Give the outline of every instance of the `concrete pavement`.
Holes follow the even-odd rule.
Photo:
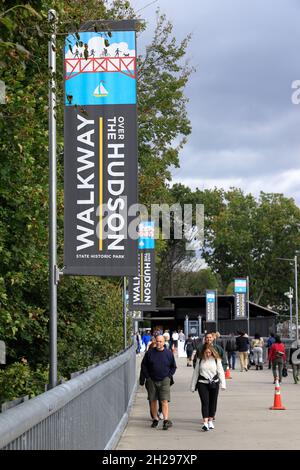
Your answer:
[[[247,372],[231,371],[232,380],[227,380],[227,390],[219,393],[218,407],[215,424],[215,430],[204,433],[201,429],[201,413],[200,400],[197,392],[191,393],[189,389],[193,369],[186,367],[186,358],[175,358],[178,368],[174,377],[175,383],[171,389],[170,418],[173,422],[173,427],[166,431],[162,431],[162,420],[158,429],[150,428],[151,422],[145,387],[138,386],[135,402],[130,415],[129,421],[116,449],[121,450],[214,450],[218,449],[223,450],[251,449],[258,450],[279,449],[300,449],[300,385],[294,385],[291,372],[281,385],[281,396],[285,411],[272,411],[268,408],[273,405],[274,397],[274,387],[272,374],[270,370],[257,371],[252,368]]]

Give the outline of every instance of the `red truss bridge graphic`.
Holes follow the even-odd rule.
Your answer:
[[[69,80],[74,77],[82,73],[110,72],[117,72],[122,73],[131,78],[136,79],[136,57],[104,57],[96,58],[92,57],[87,59],[83,58],[65,58],[65,80]]]

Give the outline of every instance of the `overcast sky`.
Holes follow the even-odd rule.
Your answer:
[[[184,183],[192,188],[239,187],[256,195],[262,190],[266,192],[280,192],[295,199],[300,206],[300,105],[294,105],[291,100],[292,90],[291,85],[294,80],[300,79],[300,0],[160,0],[144,8],[152,0],[132,0],[135,11],[142,9],[138,14],[148,22],[148,30],[139,37],[140,51],[152,36],[158,5],[174,25],[174,34],[180,39],[192,32],[192,39],[186,55],[197,69],[190,79],[185,93],[189,99],[188,112],[192,125],[192,133],[180,156],[180,169],[173,170],[173,180]]]

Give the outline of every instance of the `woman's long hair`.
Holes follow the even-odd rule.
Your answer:
[[[206,343],[203,346],[203,347],[200,354],[200,360],[205,359],[205,353],[208,349],[211,351],[211,355],[215,360],[220,359],[220,357],[217,351],[210,345]]]

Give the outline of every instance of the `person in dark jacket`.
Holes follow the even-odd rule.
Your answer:
[[[235,333],[231,333],[229,338],[227,339],[225,347],[225,352],[226,350],[228,360],[229,368],[233,369],[234,370],[235,369],[236,355],[236,348],[237,350],[236,340],[234,334]]]
[[[236,342],[237,350],[239,353],[240,364],[240,368],[241,372],[246,371],[248,371],[248,358],[250,346],[249,339],[245,332],[239,332],[239,336],[236,338]]]
[[[192,356],[194,349],[194,342],[192,338],[192,335],[188,335],[188,338],[185,340],[184,349],[186,351],[187,357],[187,367],[192,367]]]
[[[275,342],[275,335],[274,333],[270,333],[270,335],[267,341],[267,346],[268,354],[266,355],[269,355],[269,350],[274,342]],[[269,361],[268,368],[271,369],[271,361]]]
[[[216,340],[215,333],[206,333],[205,335],[204,344],[207,344],[211,345],[217,352],[221,360],[224,371],[226,371],[228,365],[226,355],[224,349],[218,344],[217,344],[215,340]],[[193,366],[195,369],[197,358],[200,358],[202,351],[204,345],[200,343],[198,343],[196,350],[196,354],[194,355],[193,362]]]
[[[162,405],[160,401],[158,401],[158,411],[157,416],[155,416],[152,414],[151,407],[151,403],[148,397],[150,411],[150,415],[152,420],[156,419],[158,420],[163,419],[162,409]],[[141,366],[139,381],[140,385],[143,386],[145,385],[146,390],[148,391],[148,382],[146,378],[143,373],[142,367]],[[146,352],[145,353],[142,363],[143,363],[145,357],[149,352],[152,348],[152,347],[156,347],[156,343],[148,343],[148,347],[149,346]]]
[[[165,430],[172,426],[172,422],[168,419],[169,415],[170,387],[171,381],[176,370],[176,364],[173,353],[169,350],[165,348],[165,340],[163,336],[159,335],[156,339],[156,347],[152,348],[144,357],[142,362],[141,369],[144,376],[147,380],[148,386],[148,395],[151,405],[151,413],[155,418],[157,415],[157,400],[161,401],[162,405],[162,411],[164,419],[163,428]],[[154,418],[151,427],[153,428],[157,428],[159,422]]]

